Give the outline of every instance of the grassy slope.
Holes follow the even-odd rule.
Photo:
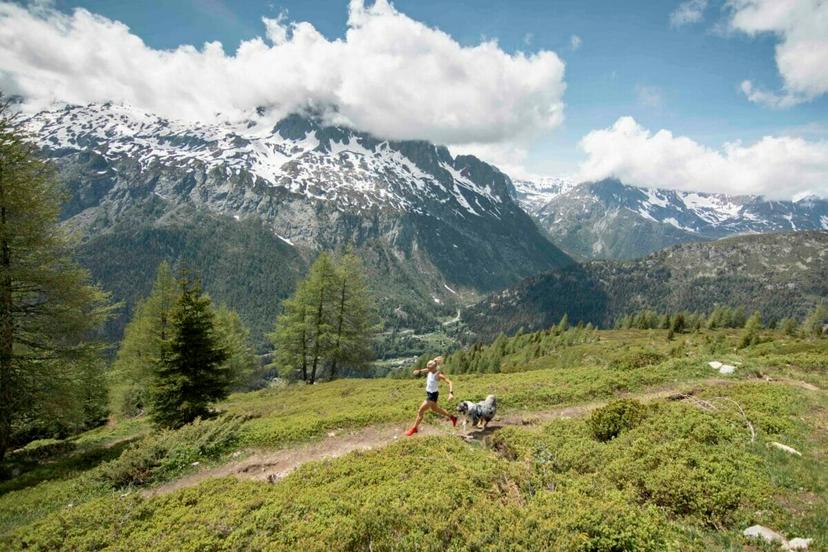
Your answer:
[[[129,488],[115,488],[104,474],[112,463],[95,466],[120,454],[124,440],[148,430],[140,420],[99,429],[76,440],[77,449],[0,485],[0,541],[14,548],[29,544],[37,549],[98,549],[106,546],[163,549],[254,549],[296,546],[300,549],[383,549],[492,548],[505,537],[519,549],[535,549],[541,544],[565,549],[622,547],[699,549],[739,546],[738,530],[757,521],[793,536],[815,536],[817,548],[828,546],[825,455],[828,450],[826,393],[782,384],[769,384],[754,377],[757,372],[802,379],[825,390],[828,343],[781,338],[737,353],[732,346],[738,335],[681,336],[678,344],[664,341],[664,332],[601,332],[599,342],[573,346],[564,354],[535,360],[532,371],[512,374],[465,375],[454,378],[460,399],[496,392],[504,411],[545,409],[670,382],[695,380],[712,375],[705,362],[711,359],[740,361],[744,385],[705,389],[701,394],[730,396],[741,403],[758,431],[757,443],[750,445],[742,420],[729,408],[710,415],[684,404],[666,403],[654,408],[643,425],[604,445],[590,437],[586,420],[557,421],[537,428],[507,428],[495,434],[488,446],[468,445],[449,437],[407,440],[376,451],[303,467],[277,485],[222,479],[153,499],[141,498]],[[206,454],[210,447],[175,445],[164,467],[148,478],[151,485],[192,469],[191,461],[224,462],[232,450],[248,447],[278,447],[324,435],[328,430],[408,419],[422,394],[422,380],[346,380],[310,387],[293,386],[234,396],[222,406],[228,413],[248,416],[216,455]],[[631,367],[617,361],[626,354],[634,356],[644,348],[672,357],[654,366]],[[793,458],[765,446],[767,440],[780,440],[805,452],[803,458]],[[167,442],[189,443],[194,431],[166,435]]]

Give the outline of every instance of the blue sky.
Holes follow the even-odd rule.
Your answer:
[[[663,1],[612,1],[467,0],[463,1],[395,0],[393,6],[410,17],[447,32],[464,46],[494,38],[506,52],[553,50],[566,61],[565,125],[548,133],[532,148],[531,163],[540,172],[574,172],[574,163],[582,157],[575,143],[590,130],[610,126],[619,116],[630,115],[650,130],[666,128],[714,148],[734,139],[751,142],[764,135],[807,131],[806,126],[821,122],[823,138],[828,131],[828,95],[787,110],[777,110],[750,103],[739,90],[741,80],[751,79],[777,89],[781,82],[774,60],[774,35],[753,37],[715,32],[714,26],[722,17],[721,4],[709,5],[704,22],[673,29],[668,18],[679,2]],[[231,55],[242,41],[264,34],[262,16],[275,17],[285,9],[290,20],[310,22],[329,39],[342,37],[346,30],[347,2],[334,0],[260,1],[181,0],[161,2],[103,1],[57,2],[63,10],[79,6],[125,23],[152,47],[166,49],[218,40]],[[573,34],[581,38],[581,46],[573,52],[570,41]]]
[[[786,83],[775,58],[775,49],[785,36],[782,32],[740,32],[728,26],[737,3],[768,3],[773,0],[723,0],[689,0],[705,7],[699,21],[679,26],[671,25],[670,15],[679,7],[680,1],[468,0],[455,1],[395,0],[392,6],[409,18],[446,33],[463,47],[472,47],[493,39],[504,53],[553,51],[564,63],[564,121],[535,131],[531,140],[521,139],[520,146],[528,155],[519,161],[528,174],[575,174],[586,155],[577,145],[591,131],[612,127],[620,117],[631,116],[642,131],[669,130],[674,137],[687,137],[700,147],[720,152],[727,141],[750,145],[769,135],[800,139],[822,146],[828,138],[828,94],[816,93],[783,110],[749,100],[739,86],[747,79],[763,90],[784,91]],[[343,38],[348,28],[348,3],[344,1],[254,1],[186,0],[170,1],[56,0],[53,7],[69,15],[77,6],[125,24],[152,49],[169,50],[189,43],[199,48],[207,41],[220,41],[226,55],[233,56],[241,42],[266,35],[262,17],[275,18],[284,13],[289,21],[310,23],[328,40]],[[784,0],[802,4],[803,9],[824,10],[813,0]],[[772,23],[788,31],[797,23]],[[827,169],[817,174],[817,182],[828,175]],[[573,37],[578,36],[579,47],[573,47]],[[491,161],[502,161],[493,154]]]

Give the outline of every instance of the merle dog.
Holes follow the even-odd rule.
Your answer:
[[[482,421],[482,429],[485,429],[487,425],[494,417],[496,413],[496,397],[490,394],[485,400],[477,403],[469,401],[463,401],[457,406],[457,411],[464,415],[463,424],[463,432],[466,433],[466,425],[469,418],[474,426],[478,426]]]

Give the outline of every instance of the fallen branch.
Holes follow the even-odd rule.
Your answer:
[[[750,442],[754,443],[756,439],[756,433],[753,425],[738,402],[728,397],[714,397],[708,400],[704,400],[693,396],[689,394],[678,394],[677,397],[682,399],[707,412],[715,412],[718,410],[713,401],[726,401],[731,403],[736,406],[742,418],[750,433]]]

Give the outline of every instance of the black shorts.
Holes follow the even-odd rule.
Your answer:
[[[426,395],[426,399],[427,401],[431,401],[436,403],[438,400],[439,392],[428,392],[427,390]]]

